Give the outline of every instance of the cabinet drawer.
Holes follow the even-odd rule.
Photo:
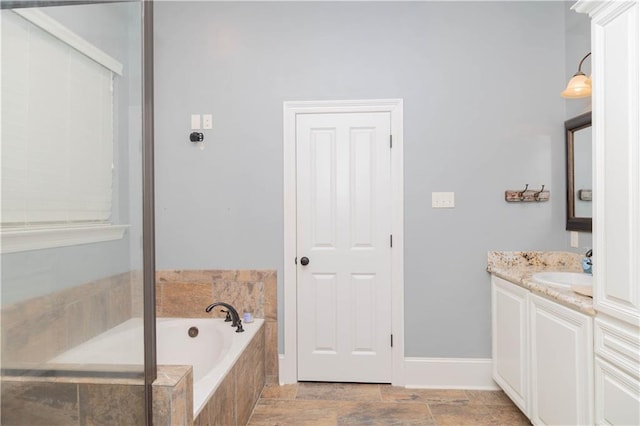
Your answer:
[[[595,321],[594,334],[594,348],[597,355],[621,368],[636,378],[640,377],[640,340],[638,328],[604,316],[598,316]]]

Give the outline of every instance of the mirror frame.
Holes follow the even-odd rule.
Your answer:
[[[566,231],[577,231],[592,232],[592,218],[580,217],[575,217],[575,207],[574,168],[574,132],[592,126],[592,112],[587,112],[564,122],[565,128],[566,168]]]

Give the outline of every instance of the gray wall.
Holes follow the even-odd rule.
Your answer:
[[[49,293],[141,267],[140,237],[141,233],[141,199],[140,120],[136,121],[131,111],[140,110],[140,18],[139,5],[129,3],[50,7],[40,9],[119,61],[124,65],[123,77],[116,76],[114,82],[115,99],[114,112],[115,141],[114,170],[113,223],[132,225],[122,240],[110,242],[7,254],[2,255],[2,305]]]
[[[411,357],[490,357],[490,279],[485,270],[487,250],[567,250],[568,235],[564,230],[564,155],[563,126],[566,102],[558,96],[565,83],[565,4],[561,2],[442,2],[269,3],[183,2],[156,2],[155,18],[157,268],[278,268],[280,347],[282,352],[283,179],[282,102],[292,100],[404,98],[405,200],[405,354]],[[191,113],[213,113],[215,129],[206,131],[204,152],[187,141]],[[552,191],[548,203],[505,203],[504,190],[525,187],[538,188],[543,184]],[[432,191],[456,191],[456,209],[435,211],[430,207]]]
[[[565,2],[565,47],[566,53],[565,57],[566,77],[565,85],[573,75],[577,72],[580,61],[587,53],[591,51],[591,42],[590,19],[588,15],[574,12],[570,8],[576,2]],[[566,112],[566,119],[572,118],[585,112],[591,111],[592,107],[591,102],[591,97],[579,99],[571,99],[565,100]],[[588,249],[592,247],[592,234],[585,232],[579,232],[579,248],[570,248],[570,250],[583,253]],[[588,57],[583,64],[582,70],[587,76],[591,75],[592,58]],[[569,234],[567,231],[567,239],[570,239]]]
[[[587,14],[577,13],[570,8],[575,2],[569,1],[565,3],[565,45],[566,53],[565,58],[566,74],[566,82],[577,72],[580,61],[585,55],[591,51],[591,40],[590,19]],[[586,112],[591,111],[591,97],[579,99],[566,100],[566,110],[567,118],[571,118]],[[587,76],[591,76],[592,70],[592,58],[588,57],[583,64],[582,70]]]
[[[576,217],[592,217],[593,204],[592,201],[581,200],[578,192],[582,189],[593,189],[592,152],[592,127],[587,127],[574,133],[574,150],[573,154],[574,160],[574,208]]]

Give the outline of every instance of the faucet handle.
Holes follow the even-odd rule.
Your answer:
[[[590,274],[592,274],[592,268],[593,264],[592,259],[593,250],[589,249],[585,254],[585,258],[583,258],[582,262],[582,266],[583,272]]]
[[[230,310],[222,310],[219,312],[226,313],[225,322],[231,322],[232,320],[231,315],[229,311]]]

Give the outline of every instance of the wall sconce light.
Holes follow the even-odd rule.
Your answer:
[[[584,74],[581,70],[582,65],[586,58],[590,56],[592,52],[590,52],[583,57],[579,64],[579,68],[577,73],[571,78],[565,90],[561,94],[562,97],[571,99],[588,97],[591,96],[592,91],[591,88],[591,79]]]

